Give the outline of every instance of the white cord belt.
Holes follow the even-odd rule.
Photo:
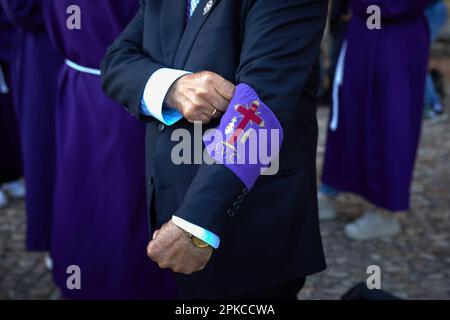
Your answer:
[[[339,56],[338,61],[336,68],[334,81],[333,84],[333,99],[332,118],[330,122],[330,130],[334,132],[337,131],[339,122],[339,92],[341,87],[343,83],[345,66],[345,62],[347,47],[347,41],[345,41],[342,46],[342,48]]]
[[[101,75],[101,71],[98,69],[91,68],[80,65],[68,59],[65,59],[65,64],[71,68],[75,70],[80,72],[89,74],[99,76]]]
[[[9,88],[6,82],[5,76],[3,70],[3,69],[0,64],[0,92],[1,94],[5,94],[9,93]]]

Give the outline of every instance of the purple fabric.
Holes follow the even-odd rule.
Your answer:
[[[387,22],[391,20],[394,21],[403,21],[411,19],[417,19],[417,17],[423,14],[424,10],[428,4],[434,0],[397,0],[393,1],[385,0],[350,0],[350,5],[353,13],[361,17],[367,17],[367,8],[372,5],[376,5],[380,7],[382,19]]]
[[[150,238],[148,227],[146,203],[144,153],[145,126],[126,112],[102,92],[100,77],[79,72],[65,66],[61,70],[58,88],[57,119],[57,173],[55,197],[52,251],[54,262],[54,278],[65,298],[74,299],[169,299],[174,297],[174,286],[170,274],[159,269],[146,255],[146,247]],[[99,68],[100,62],[107,48],[115,39],[137,11],[139,1],[107,0],[45,0],[46,24],[54,43],[68,59],[86,67]],[[82,30],[70,30],[66,28],[66,8],[70,5],[79,5],[82,15]],[[82,290],[68,290],[66,286],[67,275],[66,270],[71,265],[78,265],[82,273]]]
[[[16,31],[10,20],[8,18],[0,2],[0,61],[5,62],[9,62],[11,58],[11,54],[13,43],[16,38]]]
[[[355,14],[350,24],[347,37],[348,44],[343,83],[340,93],[339,124],[337,132],[329,131],[323,174],[323,182],[337,189],[358,194],[377,206],[394,211],[409,210],[409,192],[420,133],[425,77],[427,69],[429,43],[427,26],[422,12],[429,0],[378,0],[374,1],[362,0],[352,0],[351,5]],[[392,20],[383,22],[381,30],[369,30],[366,25],[365,15],[362,8],[369,4],[378,4]]]
[[[211,130],[204,135],[204,142],[209,155],[219,163],[224,165],[236,174],[249,190],[253,187],[257,179],[273,160],[277,159],[283,139],[283,131],[279,122],[268,106],[264,104],[253,89],[249,86],[245,84],[238,84],[233,98],[217,129]]]
[[[38,0],[0,0],[6,17],[14,26],[15,30],[11,58],[11,88],[17,115],[23,153],[23,164],[27,193],[26,199],[27,219],[27,249],[33,251],[49,251],[51,244],[51,234],[55,163],[55,152],[54,111],[56,92],[56,79],[57,71],[62,63],[62,58],[53,48],[45,32],[41,8],[42,2]]]

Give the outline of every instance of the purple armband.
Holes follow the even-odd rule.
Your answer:
[[[239,84],[236,88],[234,96],[226,112],[223,116],[218,128],[207,131],[203,138],[207,152],[216,162],[224,165],[239,177],[249,190],[253,187],[258,177],[265,172],[269,171],[268,169],[274,161],[278,161],[278,157],[283,138],[283,130],[278,120],[271,110],[264,104],[253,89],[249,86],[245,84]],[[276,174],[276,172],[271,172],[271,174]]]

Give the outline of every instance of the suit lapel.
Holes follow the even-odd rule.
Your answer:
[[[205,22],[216,7],[220,0],[201,0],[199,4],[189,22],[186,27],[186,29],[181,38],[175,57],[173,64],[175,68],[183,69],[189,54],[200,30]],[[180,0],[175,0],[185,4],[187,2]]]
[[[162,50],[167,64],[172,66],[178,48],[186,26],[186,0],[164,0],[162,3],[160,18],[161,42]]]

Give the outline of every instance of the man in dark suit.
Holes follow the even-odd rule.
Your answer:
[[[146,144],[149,218],[151,230],[156,230],[148,247],[148,255],[163,268],[169,268],[176,272],[181,298],[295,299],[307,275],[322,271],[325,267],[317,215],[316,170],[315,161],[317,142],[316,98],[319,79],[318,54],[327,14],[328,0],[164,0],[142,0],[139,13],[110,48],[102,64],[104,90],[135,116],[148,123]],[[215,128],[226,135],[232,134],[232,139],[220,141],[230,150],[245,142],[242,133],[257,132],[262,128],[281,132],[281,149],[273,147],[271,161],[279,160],[279,169],[276,174],[259,177],[261,166],[248,163],[236,166],[221,161],[215,151],[207,152],[217,161],[213,164],[175,164],[172,151],[178,145],[175,137],[181,132],[195,133],[195,123],[204,123],[203,130]]]

